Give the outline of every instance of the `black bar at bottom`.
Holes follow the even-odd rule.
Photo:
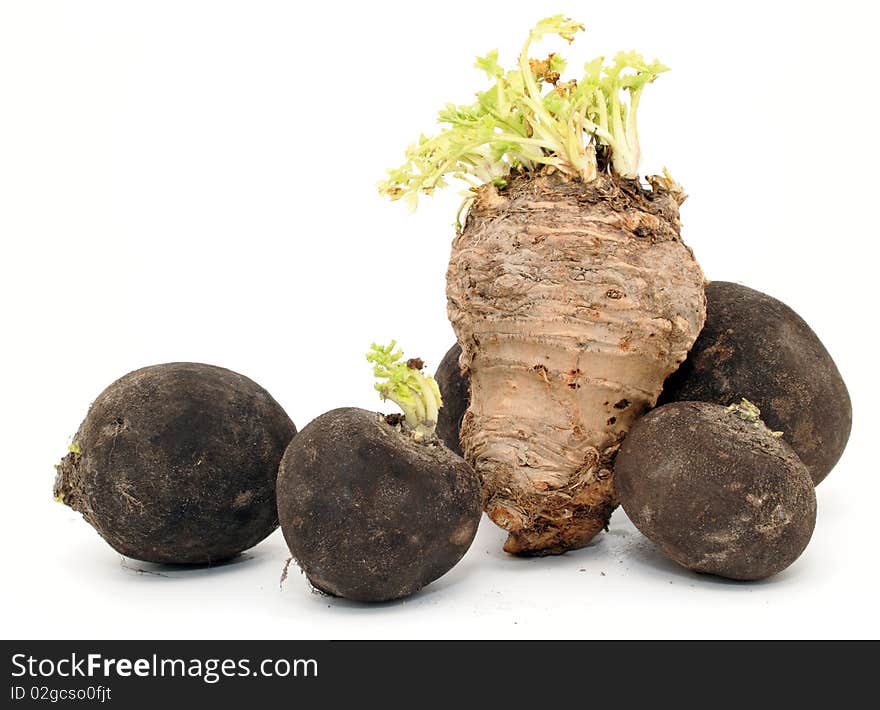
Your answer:
[[[13,708],[36,705],[72,707],[177,707],[196,700],[208,707],[256,708],[253,703],[283,702],[289,706],[302,703],[370,702],[369,707],[419,707],[439,703],[470,708],[477,702],[504,703],[504,707],[556,707],[573,701],[586,708],[600,702],[621,702],[625,708],[663,699],[689,705],[686,700],[723,701],[764,708],[776,696],[788,705],[803,692],[813,701],[822,684],[852,692],[872,679],[878,656],[876,643],[820,642],[767,642],[477,641],[2,641],[7,683],[0,706]]]

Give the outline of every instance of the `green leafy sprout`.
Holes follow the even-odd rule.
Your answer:
[[[449,126],[433,137],[422,136],[406,150],[406,162],[378,185],[381,193],[395,200],[405,198],[414,209],[420,195],[446,186],[447,176],[463,180],[473,187],[488,183],[503,188],[511,171],[533,171],[547,165],[569,176],[591,181],[598,175],[597,146],[602,146],[610,155],[611,168],[623,178],[637,179],[640,153],[636,115],[643,88],[668,68],[656,61],[649,63],[637,52],[619,52],[609,64],[602,55],[586,63],[582,79],[561,81],[567,62],[556,53],[543,60],[529,59],[530,47],[547,35],[557,35],[570,43],[584,26],[560,15],[542,19],[531,31],[519,55],[516,68],[507,71],[499,65],[497,49],[476,60],[476,67],[484,71],[492,84],[488,90],[477,93],[477,102],[467,105],[448,104],[439,113],[438,122]]]
[[[432,376],[422,374],[423,362],[417,358],[403,360],[403,351],[396,347],[396,341],[392,340],[388,346],[381,346],[373,343],[365,358],[373,364],[373,374],[379,380],[374,386],[384,400],[392,400],[402,409],[407,424],[415,433],[418,438],[433,438],[442,401],[438,385]]]

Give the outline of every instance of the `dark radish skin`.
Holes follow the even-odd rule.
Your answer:
[[[816,522],[816,500],[814,486],[805,466],[787,443],[764,426],[755,407],[746,402],[732,408],[704,402],[678,402],[659,407],[637,421],[624,440],[615,462],[615,481],[620,502],[633,524],[668,556],[688,569],[738,580],[758,580],[774,575],[791,565],[807,547]]]
[[[404,426],[399,415],[390,417],[356,408],[341,408],[325,413],[305,427],[286,450],[279,472],[277,493],[279,521],[291,553],[316,589],[331,595],[361,602],[382,602],[409,596],[447,572],[460,560],[474,540],[481,514],[480,484],[472,468],[438,441],[417,440]]]
[[[460,433],[463,417],[469,405],[469,377],[462,372],[459,362],[462,350],[457,343],[449,349],[438,367],[434,377],[440,389],[443,405],[439,412],[436,432],[450,450],[461,456],[463,455],[460,438]]]
[[[823,480],[841,457],[849,437],[852,421],[851,401],[845,384],[833,360],[817,336],[800,316],[782,302],[763,293],[735,283],[716,281],[706,286],[707,314],[705,325],[685,362],[665,383],[659,403],[694,400],[729,405],[744,397],[759,407],[764,420],[771,429],[783,431],[785,438],[806,466],[815,485]]]
[[[292,421],[268,392],[247,377],[223,368],[199,363],[169,363],[139,369],[115,381],[97,397],[74,438],[70,453],[59,463],[54,493],[56,498],[81,514],[118,553],[142,561],[170,564],[209,564],[228,559],[257,544],[278,526],[274,491],[278,466],[284,450],[297,431]]]

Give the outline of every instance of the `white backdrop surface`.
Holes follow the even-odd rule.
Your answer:
[[[865,2],[563,2],[323,3],[191,1],[61,3],[9,0],[0,4],[0,310],[2,317],[3,582],[0,586],[0,633],[8,638],[87,637],[419,638],[877,637],[877,508],[880,492],[877,459],[877,223],[875,218],[878,108],[874,38],[880,12]],[[798,563],[771,580],[747,585],[687,573],[659,554],[618,510],[609,531],[588,548],[556,558],[517,560],[499,551],[504,535],[485,518],[474,546],[457,568],[406,602],[358,606],[312,593],[295,567],[282,589],[278,582],[288,553],[279,532],[229,565],[201,570],[164,569],[119,558],[77,514],[51,500],[53,469],[95,395],[118,376],[147,364],[185,360],[220,364],[252,377],[274,395],[300,428],[326,409],[349,405],[381,409],[363,354],[371,341],[395,338],[434,368],[454,338],[445,314],[444,275],[459,197],[454,189],[424,201],[415,215],[378,197],[375,185],[446,101],[466,102],[484,83],[472,60],[495,46],[510,63],[534,20],[559,11],[588,25],[570,49],[547,41],[577,65],[596,54],[635,48],[673,67],[645,92],[640,112],[644,174],[668,168],[691,195],[683,209],[684,235],[709,278],[742,282],[786,301],[812,325],[836,360],[853,398],[854,426],[848,450],[818,492],[819,516],[814,539]]]

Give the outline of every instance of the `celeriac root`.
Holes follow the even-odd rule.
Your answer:
[[[681,242],[678,208],[685,195],[671,181],[653,177],[651,190],[612,174],[601,174],[590,183],[547,172],[516,176],[501,192],[491,185],[480,187],[461,233],[454,239],[447,279],[448,312],[462,350],[461,365],[470,375],[471,395],[461,434],[465,456],[481,475],[485,509],[493,521],[510,532],[504,549],[511,553],[552,554],[583,546],[606,526],[617,503],[612,474],[613,455],[633,420],[655,404],[665,379],[685,358],[705,321],[704,277],[689,248]]]

